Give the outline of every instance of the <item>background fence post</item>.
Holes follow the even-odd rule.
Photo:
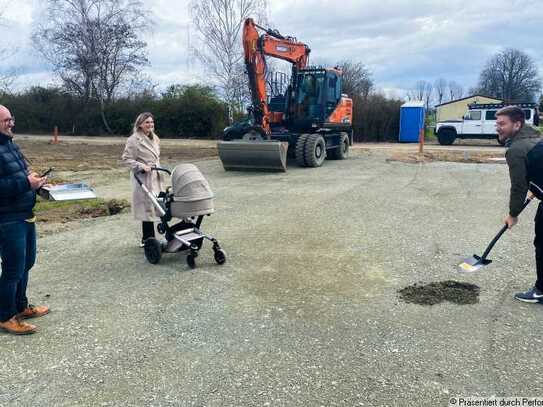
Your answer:
[[[58,144],[59,142],[58,138],[59,138],[58,130],[58,126],[54,126],[53,137],[52,144]]]

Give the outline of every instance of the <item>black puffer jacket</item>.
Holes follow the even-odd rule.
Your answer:
[[[27,178],[28,174],[28,170],[26,162],[17,145],[13,143],[12,138],[0,133],[0,223],[27,219],[33,216],[32,211],[36,201],[36,193],[32,190],[29,182]]]

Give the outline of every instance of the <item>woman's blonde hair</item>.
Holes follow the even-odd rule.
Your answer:
[[[133,128],[133,133],[137,133],[141,131],[140,127],[144,121],[145,122],[148,118],[152,118],[154,121],[154,117],[152,113],[146,112],[142,112],[144,113],[139,114],[136,119]],[[153,130],[152,130],[149,137],[152,139],[152,138],[156,137],[156,135]]]

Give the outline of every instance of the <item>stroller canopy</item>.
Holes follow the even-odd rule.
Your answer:
[[[195,165],[191,164],[180,164],[173,169],[172,176],[172,187],[173,201],[171,209],[172,215],[179,218],[209,214],[213,212],[213,200],[214,196],[209,184],[203,175]]]

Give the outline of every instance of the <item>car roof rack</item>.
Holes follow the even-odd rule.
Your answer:
[[[500,103],[482,104],[480,103],[473,103],[468,105],[469,110],[480,109],[499,109],[508,106],[510,104]],[[517,106],[523,108],[537,108],[539,104],[533,103],[515,103],[517,104],[512,104],[510,105]]]

